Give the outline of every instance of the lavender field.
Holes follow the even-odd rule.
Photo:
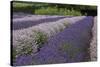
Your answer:
[[[12,17],[12,30],[11,28],[12,34],[11,33],[12,37],[12,65],[15,66],[31,65],[48,64],[65,63],[82,62],[91,61],[95,61],[97,60],[96,49],[96,29],[97,17],[89,16],[65,16],[51,15],[53,16],[47,15],[36,15],[20,13],[14,13]]]

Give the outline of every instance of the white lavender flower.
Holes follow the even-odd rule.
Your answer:
[[[33,54],[38,51],[38,48],[43,46],[40,45],[43,44],[47,41],[48,37],[49,39],[52,35],[53,36],[58,33],[65,29],[65,28],[71,24],[75,23],[75,22],[80,20],[84,18],[85,17],[81,18],[79,17],[76,17],[72,18],[65,18],[54,22],[50,22],[46,23],[47,22],[39,24],[38,24],[35,26],[34,26],[24,29],[17,30],[13,31],[13,42],[14,48],[17,54],[15,55],[28,54]],[[75,20],[72,20],[73,19]]]

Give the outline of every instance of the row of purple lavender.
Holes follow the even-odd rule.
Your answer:
[[[89,55],[88,50],[91,39],[91,31],[93,24],[93,17],[89,16],[85,17],[81,17],[81,15],[80,18],[83,18],[81,19],[80,20],[78,16],[78,18],[75,18],[68,20],[68,19],[65,21],[70,21],[70,25],[71,24],[69,27],[65,28],[62,29],[65,29],[60,32],[58,32],[53,36],[52,37],[50,36],[46,42],[41,44],[42,45],[43,45],[36,53],[32,54],[23,54],[19,55],[16,57],[14,62],[13,65],[29,65],[33,64],[34,65],[43,64],[47,64],[62,63],[78,62],[87,61],[89,61],[89,57],[90,59]],[[30,47],[29,45],[29,49],[30,51]],[[79,20],[77,21],[76,21],[77,19]]]

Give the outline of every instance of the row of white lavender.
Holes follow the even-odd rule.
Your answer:
[[[17,56],[25,54],[27,55],[28,54],[35,54],[38,50],[39,48],[43,46],[43,44],[47,42],[48,38],[50,38],[50,37],[55,35],[55,34],[60,32],[64,30],[64,29],[72,24],[73,24],[78,21],[86,17],[84,16],[80,18],[80,17],[65,18],[57,21],[56,22],[42,23],[32,27],[25,29],[13,31],[13,58],[14,60]]]

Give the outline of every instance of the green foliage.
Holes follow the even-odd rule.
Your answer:
[[[35,36],[35,42],[39,47],[44,46],[41,44],[43,44],[47,41],[47,37],[43,32],[35,31],[36,35]]]
[[[49,8],[43,8],[43,7],[40,9],[35,10],[35,14],[48,15],[57,15],[58,14],[58,10],[55,8],[47,7]]]
[[[13,5],[13,11],[16,12],[26,12],[30,13],[33,12],[32,4],[22,3],[18,3],[14,2]]]
[[[26,12],[34,14],[47,15],[62,15],[67,16],[65,15],[70,16],[76,16],[87,15],[89,13],[88,10],[90,11],[94,10],[92,11],[96,11],[97,9],[97,7],[95,6],[81,5],[75,5],[61,4],[55,4],[43,3],[39,3],[25,2],[19,2],[15,1],[12,3],[13,7],[13,11],[16,12],[21,12],[19,11],[24,12]],[[85,11],[86,12],[83,11],[84,9]]]
[[[33,46],[36,44],[33,44],[33,40],[31,39],[26,38],[22,38],[17,40],[18,42],[16,46],[14,47],[13,48],[13,60],[15,60],[17,56],[22,55],[29,55],[30,53],[30,56],[33,52],[37,51],[33,49]]]
[[[12,52],[13,50],[12,55],[12,59],[14,63],[17,56],[17,52],[15,48],[11,48],[13,49]]]
[[[65,42],[63,43],[62,44],[59,48],[60,51],[62,52],[66,52],[72,60],[81,50],[81,49],[71,44]]]
[[[13,53],[12,51],[13,55],[12,53],[13,61],[15,61],[16,57],[20,55],[30,55],[34,53],[32,52],[36,52],[38,50],[38,46],[40,48],[42,45],[43,44],[47,41],[47,36],[41,32],[35,31],[34,30],[35,34],[35,38],[33,38],[27,39],[29,38],[25,39],[26,38],[22,39],[19,39],[18,42],[19,42],[17,46],[14,48],[13,49]],[[32,49],[35,48],[36,47],[36,49]],[[35,40],[35,44],[34,42]],[[31,37],[32,37],[32,36],[31,35]],[[33,37],[34,37],[34,36],[33,35]]]
[[[31,46],[27,44],[28,45],[23,46],[20,51],[16,51],[19,49],[13,48],[12,56],[13,62],[15,62],[15,58],[16,60],[17,56],[22,55],[28,55],[32,54],[33,50],[32,46]]]
[[[70,26],[69,25],[69,23],[65,21],[64,20],[63,25],[66,27]]]
[[[32,54],[33,50],[32,46],[28,44],[24,46],[23,46],[21,50],[22,53],[27,55],[28,54]]]
[[[55,7],[49,7],[47,8],[43,8],[35,10],[35,14],[46,15],[62,15],[67,16],[65,15],[74,16],[81,16],[81,13],[78,11],[71,9],[72,10],[67,9],[63,9],[63,8],[58,9]]]

